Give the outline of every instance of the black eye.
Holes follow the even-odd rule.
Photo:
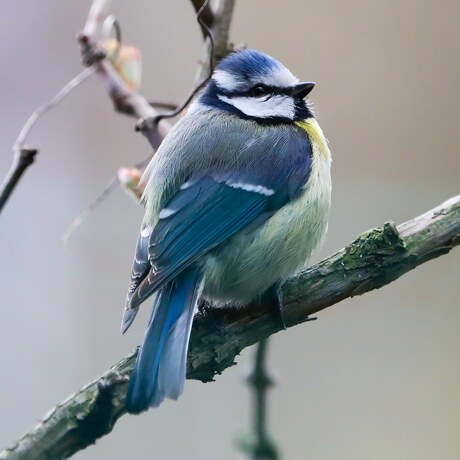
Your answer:
[[[269,93],[269,90],[265,85],[261,84],[256,84],[250,91],[250,96],[255,97],[260,97],[265,95]]]

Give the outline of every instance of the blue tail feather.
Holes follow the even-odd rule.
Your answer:
[[[186,359],[191,328],[198,298],[198,292],[200,276],[194,269],[187,269],[157,292],[150,320],[137,359],[134,371],[129,386],[126,402],[127,411],[131,413],[139,413],[146,410],[150,407],[157,407],[166,397],[177,399],[183,390],[186,373]]]

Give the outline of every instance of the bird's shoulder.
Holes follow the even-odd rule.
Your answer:
[[[295,174],[305,178],[310,170],[312,149],[309,137],[304,129],[294,124],[262,125],[254,121],[242,119],[233,114],[215,110],[200,110],[188,114],[175,125],[148,166],[146,174],[148,183],[145,195],[148,207],[152,212],[147,215],[154,216],[180,189],[181,185],[194,176],[219,175],[233,173],[259,185],[271,185],[273,180],[280,181],[288,175]]]
[[[272,162],[272,167],[276,167],[281,161],[289,161],[300,156],[311,156],[311,134],[314,124],[309,122],[269,124],[261,124],[253,120],[243,119],[234,114],[218,110],[209,109],[194,111],[188,114],[175,125],[163,142],[159,150],[152,160],[152,165],[158,165],[160,170],[170,167],[176,171],[179,163],[185,169],[199,169],[211,166],[226,168],[243,162],[256,163]],[[152,168],[152,175],[158,172]]]

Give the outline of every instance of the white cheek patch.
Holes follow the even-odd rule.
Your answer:
[[[232,105],[249,117],[264,118],[277,117],[290,119],[294,119],[295,113],[295,109],[294,100],[289,96],[279,95],[275,95],[267,99],[263,98],[239,97],[230,98],[222,95],[218,95],[218,98],[224,102]]]
[[[265,76],[261,76],[253,83],[262,83],[268,86],[283,87],[290,87],[295,85],[300,81],[285,67],[278,67],[271,72]]]
[[[243,80],[239,79],[233,74],[229,72],[221,70],[216,70],[213,74],[213,79],[219,88],[230,92],[238,90],[248,84]]]

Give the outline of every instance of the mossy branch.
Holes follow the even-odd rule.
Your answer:
[[[360,295],[388,284],[419,265],[439,256],[446,254],[455,246],[460,244],[460,194],[422,215],[398,226],[388,222],[382,227],[365,232],[342,250],[313,266],[283,286],[286,320],[289,327],[305,322],[309,316],[350,297]],[[0,459],[60,459],[69,457],[111,431],[118,418],[125,413],[124,403],[128,380],[133,368],[136,352],[122,360],[102,375],[50,411],[40,423],[13,445],[0,454]],[[280,330],[279,322],[270,309],[260,306],[246,309],[220,309],[212,312],[212,319],[200,314],[195,317],[188,359],[188,378],[208,382],[227,368],[235,364],[235,358],[244,348],[270,336]]]

